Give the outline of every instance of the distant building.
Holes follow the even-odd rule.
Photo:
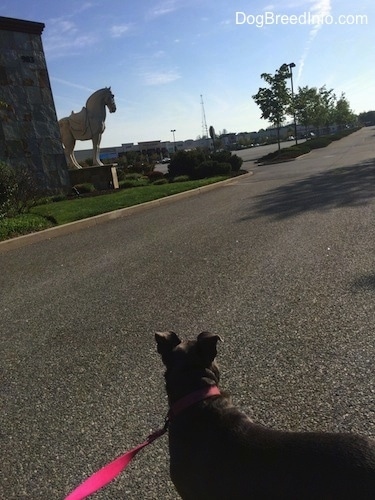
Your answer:
[[[198,148],[210,148],[212,144],[212,141],[209,137],[195,140],[190,139],[185,141],[163,141],[159,140],[147,141],[142,141],[137,144],[131,143],[125,143],[117,147],[100,148],[100,159],[116,158],[128,152],[138,152],[148,156],[155,155],[161,159],[170,155],[175,151],[195,149]],[[86,150],[75,150],[75,156],[78,161],[83,161],[92,157],[92,149],[88,149]]]
[[[237,134],[235,133],[225,133],[227,134],[222,134],[219,138],[219,139],[223,148],[229,148],[237,144]]]

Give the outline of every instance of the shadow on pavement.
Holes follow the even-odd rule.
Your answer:
[[[371,274],[369,274],[363,275],[356,279],[352,284],[351,288],[354,293],[364,291],[374,291],[375,293],[375,273]]]
[[[306,211],[323,210],[351,206],[360,206],[369,203],[375,196],[375,158],[354,165],[330,170],[271,190],[255,198],[252,207],[253,215],[245,216],[240,220],[246,220],[263,216],[273,217],[278,220],[297,215]]]

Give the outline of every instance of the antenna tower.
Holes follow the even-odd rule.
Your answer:
[[[203,97],[204,96],[200,95],[201,100],[202,116],[202,134],[203,138],[205,135],[208,139],[208,136],[209,138],[207,125],[205,111],[204,106]]]

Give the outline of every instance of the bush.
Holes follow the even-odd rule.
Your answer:
[[[328,146],[332,141],[333,140],[329,137],[319,137],[309,141],[309,145],[310,149],[314,149],[321,148]]]
[[[196,171],[197,178],[201,178],[212,177],[218,175],[229,175],[231,171],[231,164],[227,162],[218,163],[218,161],[210,160],[206,160],[200,164]]]
[[[167,179],[163,177],[163,178],[158,179],[151,183],[154,185],[161,185],[169,183]]]
[[[231,170],[234,172],[239,172],[240,169],[243,163],[243,159],[236,155],[237,154],[232,154],[229,160],[229,162],[231,166]]]
[[[174,154],[168,167],[169,176],[173,178],[183,175],[186,175],[193,179],[197,178],[196,171],[201,163],[206,160],[206,156],[202,151],[198,150],[194,150],[190,151],[179,151]]]
[[[125,179],[124,180],[119,182],[119,187],[124,189],[125,188],[130,188],[144,186],[149,184],[149,178],[136,173],[133,174],[129,174],[125,175]]]
[[[147,175],[148,178],[152,183],[158,180],[160,180],[164,179],[164,175],[162,172],[153,170],[154,171],[149,172]]]
[[[94,185],[90,183],[83,183],[79,184],[76,184],[73,188],[74,191],[79,194],[84,194],[93,192],[95,189]]]
[[[9,218],[0,219],[0,241],[4,240],[20,235],[45,229],[53,225],[51,221],[46,218],[39,215],[33,214],[22,214],[15,217]]]
[[[231,169],[234,173],[239,171],[241,167],[243,162],[242,158],[241,158],[235,154],[233,154],[229,151],[218,151],[220,152],[215,152],[210,155],[210,159],[216,161],[220,163],[228,163],[231,165]]]
[[[7,164],[0,161],[0,217],[9,217],[26,212],[33,206],[42,195],[42,192],[36,180],[33,176],[30,171],[25,168],[17,169],[11,167]]]
[[[15,179],[13,170],[4,162],[0,162],[0,218],[5,216],[11,211],[12,203],[12,199],[15,189]]]
[[[125,176],[125,173],[126,167],[122,166],[118,167],[116,167],[116,169],[118,181],[124,180]]]
[[[135,180],[137,181],[143,177],[141,173],[137,173],[135,172],[133,173],[129,173],[124,175],[124,180]]]
[[[178,176],[174,178],[173,179],[172,183],[173,182],[185,182],[190,180],[190,177],[187,175],[180,175],[182,176]]]

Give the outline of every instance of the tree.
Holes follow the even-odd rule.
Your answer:
[[[295,98],[296,114],[298,122],[302,124],[307,128],[309,125],[314,127],[319,135],[322,127],[327,127],[331,124],[335,123],[335,109],[336,97],[332,89],[327,89],[325,85],[318,89],[315,87],[310,88],[307,86],[300,88]]]
[[[259,88],[258,93],[252,96],[253,99],[260,108],[262,112],[261,118],[267,119],[269,121],[275,126],[277,127],[278,149],[280,149],[280,126],[284,121],[290,105],[291,99],[290,93],[287,87],[286,82],[290,75],[289,69],[287,65],[282,65],[276,72],[274,76],[268,73],[262,73],[261,78],[270,86],[267,88]]]
[[[365,125],[375,125],[375,111],[366,111],[368,112],[363,112],[358,115],[358,118],[359,122]]]
[[[322,122],[322,127],[327,127],[335,122],[335,106],[337,98],[332,88],[327,90],[325,85],[319,89],[319,103],[321,107],[321,115],[320,115]]]
[[[351,109],[348,100],[343,92],[338,100],[337,100],[334,114],[335,116],[335,121],[338,126],[342,128],[346,125],[355,121],[355,116]]]
[[[316,104],[316,88],[310,88],[307,86],[304,87],[299,87],[299,88],[294,101],[295,106],[296,118],[297,122],[305,127],[305,134],[309,133],[308,132],[308,127],[312,125],[314,109],[314,107]]]

